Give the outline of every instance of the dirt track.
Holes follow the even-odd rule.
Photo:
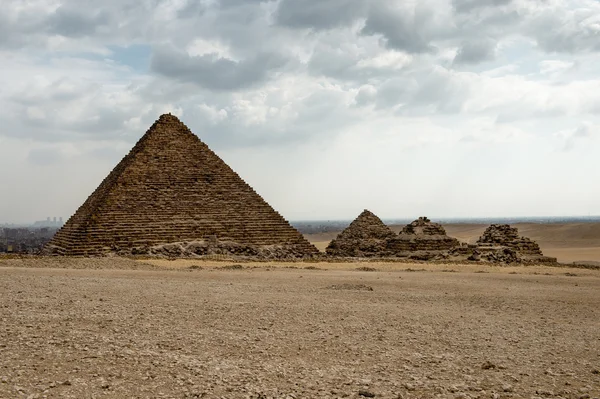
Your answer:
[[[353,270],[257,269],[228,270],[197,262],[203,269],[162,270],[156,266],[137,264],[142,270],[126,270],[134,263],[117,259],[108,261],[80,260],[67,262],[64,266],[101,268],[84,270],[11,267],[32,266],[31,262],[0,261],[0,398],[90,398],[94,397],[315,398],[359,397],[359,392],[383,398],[591,398],[600,396],[600,271],[547,268],[519,268],[516,274],[501,273],[502,269],[486,268],[487,273],[426,271],[391,271],[361,272]],[[38,259],[33,266],[54,265]],[[105,270],[108,265],[122,269]]]

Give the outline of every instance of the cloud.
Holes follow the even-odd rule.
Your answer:
[[[490,7],[497,7],[509,4],[513,1],[511,0],[452,0],[452,3],[457,12],[462,13],[467,13],[479,8]]]
[[[491,39],[480,39],[478,40],[472,40],[464,42],[458,50],[454,60],[454,64],[477,64],[486,61],[490,61],[495,58],[496,46],[496,42]]]
[[[206,54],[198,56],[191,56],[185,52],[169,47],[162,46],[154,49],[151,61],[151,71],[176,80],[193,83],[205,88],[213,90],[237,90],[247,88],[266,81],[276,70],[285,64],[285,60],[277,54],[260,53],[249,59],[236,61],[213,54]]]
[[[558,134],[564,141],[563,151],[572,151],[575,147],[577,142],[584,140],[589,139],[598,131],[599,127],[593,125],[589,123],[584,123],[579,126],[573,130],[560,132]]]
[[[428,7],[425,2],[416,4],[408,3],[404,4],[400,3],[394,5],[386,2],[379,2],[372,5],[370,9],[364,26],[362,30],[362,34],[367,35],[381,35],[389,48],[405,51],[411,53],[419,53],[430,52],[435,48],[430,43],[439,27],[435,25],[440,21],[436,20],[434,11]]]
[[[380,0],[199,0],[106,0],[100,3],[89,0],[8,0],[0,10],[0,56],[2,63],[0,102],[0,167],[20,172],[10,184],[25,190],[52,191],[51,175],[71,176],[62,183],[75,208],[96,185],[87,175],[101,180],[162,112],[174,112],[217,153],[226,155],[252,181],[263,182],[264,197],[278,199],[284,214],[298,215],[310,209],[326,217],[344,217],[333,199],[349,198],[344,209],[362,208],[375,192],[379,206],[391,216],[398,216],[397,202],[388,198],[404,198],[394,179],[423,188],[423,196],[436,197],[480,183],[479,175],[508,182],[524,169],[535,167],[538,173],[554,168],[556,148],[563,148],[561,166],[575,175],[579,163],[592,163],[600,142],[592,137],[600,123],[599,24],[600,4],[594,0],[553,1],[521,0],[410,0],[406,1]],[[522,210],[475,189],[473,210],[500,209],[516,212]],[[458,199],[453,207],[429,202],[425,208],[451,213],[466,212]],[[358,176],[369,178],[369,191],[346,193]],[[42,206],[28,200],[33,194],[11,202],[25,216],[28,208]],[[43,214],[68,214],[61,190],[54,203],[62,210],[43,210]],[[463,183],[449,185],[439,173],[440,165],[449,176],[460,175]],[[540,183],[544,193],[573,180],[557,178],[557,182]],[[422,205],[403,200],[402,209],[421,210]],[[7,211],[3,201],[0,221],[16,213]],[[529,190],[524,178],[519,189]],[[514,163],[503,163],[508,153]]]
[[[92,12],[64,7],[59,7],[50,17],[47,22],[49,24],[48,29],[49,33],[57,34],[62,36],[71,37],[77,37],[88,36],[96,32],[97,29],[109,26],[111,18],[110,14],[103,10],[93,10]]]
[[[291,28],[310,28],[318,30],[324,30],[352,24],[354,21],[363,16],[367,6],[367,2],[363,0],[305,0],[301,1],[291,0],[281,0],[275,15],[275,21],[279,24]]]
[[[573,9],[551,5],[530,10],[530,22],[524,32],[534,38],[541,49],[549,53],[559,53],[596,52],[600,51],[600,3],[596,1],[582,1],[581,6]]]

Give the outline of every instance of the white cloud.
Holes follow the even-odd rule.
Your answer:
[[[175,113],[220,154],[288,218],[350,218],[367,206],[386,217],[496,215],[537,213],[572,214],[580,212],[600,214],[600,190],[583,183],[600,177],[591,163],[600,148],[595,132],[600,124],[600,3],[593,0],[484,0],[411,1],[399,3],[388,0],[252,1],[246,0],[162,1],[107,0],[100,5],[89,0],[9,0],[0,10],[0,56],[4,73],[0,77],[0,168],[18,171],[9,178],[14,194],[0,205],[0,220],[32,220],[50,214],[69,215],[162,112]],[[596,200],[583,203],[562,194],[558,186]],[[562,201],[560,208],[545,199],[548,192]],[[418,201],[406,192],[420,192]],[[499,190],[486,188],[492,180]],[[43,192],[50,200],[38,201]],[[53,179],[61,183],[59,193]]]

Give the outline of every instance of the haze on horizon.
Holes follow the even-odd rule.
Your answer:
[[[31,222],[53,216],[68,218],[162,113],[173,112],[288,220],[353,219],[366,207],[382,218],[565,216],[600,215],[600,137],[600,2],[593,0],[442,0],[402,1],[380,0],[202,0],[108,0],[100,3],[89,0],[7,0],[0,9],[0,118],[1,222]]]

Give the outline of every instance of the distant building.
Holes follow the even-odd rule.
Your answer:
[[[46,221],[42,220],[43,221],[37,221],[33,223],[32,227],[38,227],[36,228],[45,227],[55,227],[60,228],[64,224],[63,222],[63,217],[59,217],[57,221],[57,217],[47,217]]]
[[[59,229],[59,227],[16,227],[12,228],[0,228],[0,253],[15,253],[34,254],[38,253],[41,249],[54,235]],[[45,221],[41,223],[46,223]]]

